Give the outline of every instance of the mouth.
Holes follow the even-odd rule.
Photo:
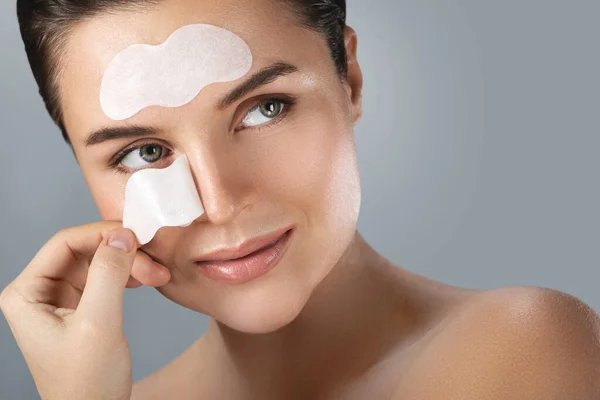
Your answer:
[[[292,240],[294,229],[289,227],[283,230],[279,230],[267,235],[249,240],[237,248],[220,250],[206,255],[194,262],[199,269],[206,277],[229,284],[241,284],[257,278],[265,274],[277,265],[286,252]]]

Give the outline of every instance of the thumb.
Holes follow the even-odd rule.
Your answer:
[[[99,326],[108,327],[122,326],[123,302],[123,294],[131,273],[137,249],[136,240],[134,233],[127,229],[117,229],[112,231],[107,240],[103,240],[99,246],[90,264],[84,289],[76,313],[78,317]]]

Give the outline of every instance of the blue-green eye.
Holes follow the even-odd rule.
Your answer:
[[[137,169],[142,168],[155,163],[161,158],[164,152],[164,147],[156,144],[148,144],[132,150],[126,155],[122,158],[121,163],[125,166],[132,169]]]
[[[265,101],[250,110],[242,122],[242,125],[246,127],[258,126],[269,122],[278,117],[283,111],[285,106],[283,102],[278,100],[271,99],[266,101]]]

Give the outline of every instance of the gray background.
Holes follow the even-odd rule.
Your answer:
[[[381,253],[402,267],[450,284],[481,289],[518,285],[549,286],[573,294],[600,311],[597,274],[600,266],[600,191],[598,182],[600,139],[600,79],[600,53],[598,49],[600,4],[597,0],[411,0],[349,0],[349,23],[359,33],[359,59],[365,75],[364,117],[356,132],[363,189],[363,205],[358,227],[366,238]],[[0,117],[3,146],[0,158],[0,288],[12,281],[51,235],[61,228],[100,219],[73,157],[46,115],[20,43],[13,1],[1,1],[0,8]],[[126,333],[131,344],[134,379],[139,380],[168,362],[204,333],[208,318],[169,302],[153,289],[145,287],[127,292],[125,304]],[[38,399],[28,369],[3,317],[0,321],[0,399]]]

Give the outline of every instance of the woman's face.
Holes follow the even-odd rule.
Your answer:
[[[87,184],[104,220],[122,220],[125,189],[129,177],[140,168],[167,168],[180,154],[187,156],[205,211],[204,215],[188,227],[164,227],[142,250],[171,271],[171,281],[158,289],[164,296],[183,306],[211,316],[236,330],[256,333],[273,331],[292,321],[299,313],[313,291],[340,259],[354,235],[360,204],[360,189],[352,128],[360,116],[360,69],[352,61],[349,83],[340,82],[327,45],[320,35],[300,26],[282,2],[271,0],[169,0],[144,10],[105,13],[79,24],[70,32],[65,54],[61,59],[60,99],[64,114],[64,122]],[[241,80],[209,85],[191,102],[176,108],[151,106],[124,121],[113,121],[104,114],[98,100],[102,75],[112,58],[122,50],[133,44],[159,44],[180,27],[198,23],[215,25],[232,31],[246,41],[253,55],[252,68]],[[292,239],[284,256],[269,273],[242,284],[229,284],[211,279],[200,272],[194,260],[218,248],[231,248],[251,238],[269,233],[293,225]],[[254,73],[277,62],[290,64],[298,69],[253,90],[222,110],[217,107],[220,99]],[[154,131],[142,136],[117,138],[91,145],[86,144],[89,135],[102,128],[149,127]],[[262,104],[276,113],[264,115],[257,105]]]

